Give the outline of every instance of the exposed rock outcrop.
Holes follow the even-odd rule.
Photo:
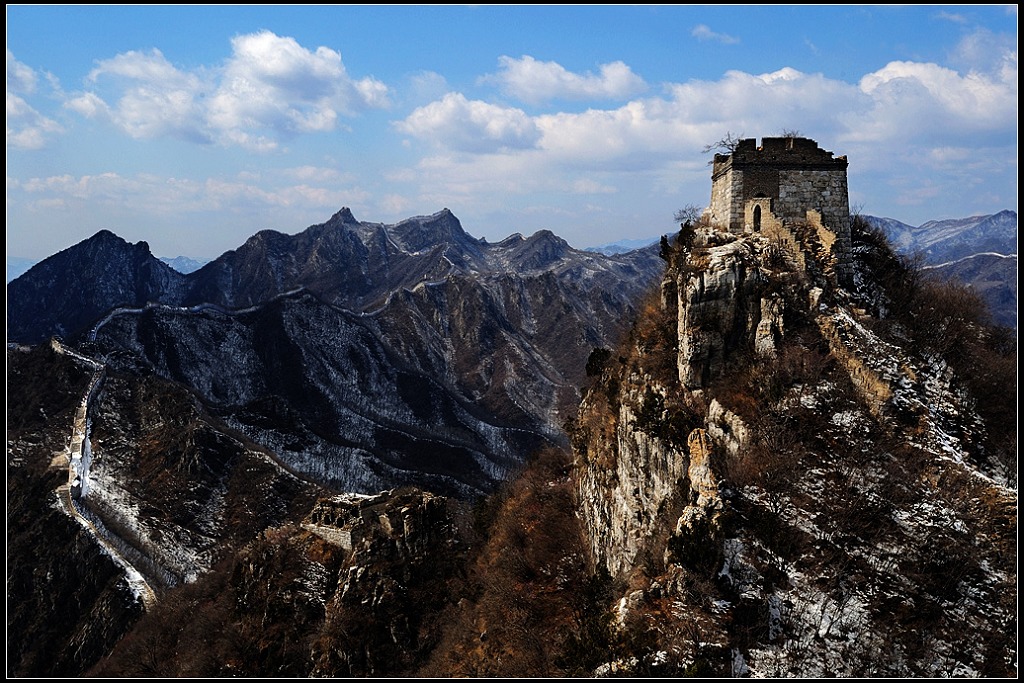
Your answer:
[[[751,239],[742,239],[711,247],[691,257],[699,264],[694,272],[683,268],[679,274],[677,286],[678,297],[679,380],[685,388],[694,389],[705,386],[714,375],[720,375],[728,353],[746,344],[759,329],[762,309],[759,297],[766,281],[758,267],[756,242]],[[769,321],[763,332],[770,335],[771,329]]]
[[[980,415],[968,388],[977,378],[958,376],[951,364],[971,368],[950,339],[937,344],[928,334],[948,334],[943,326],[915,330],[914,344],[905,342],[906,329],[872,317],[867,311],[890,294],[860,291],[856,296],[841,286],[828,249],[815,250],[813,235],[786,244],[755,234],[734,237],[699,231],[691,248],[677,248],[661,288],[660,311],[643,319],[584,398],[573,438],[578,505],[595,561],[622,582],[611,602],[621,638],[650,638],[659,652],[678,653],[680,669],[692,672],[767,675],[913,675],[1005,673],[1013,647],[1000,630],[1015,613],[1000,596],[1013,589],[1015,570],[1003,554],[1015,528],[1015,493],[993,453],[1005,452],[1006,427],[998,414]],[[959,328],[982,359],[1000,347],[999,336],[972,322]],[[646,660],[641,652],[608,662],[599,672],[638,673]],[[929,605],[928,622],[894,608],[894,604]],[[675,349],[657,340],[664,326],[674,328]],[[939,305],[926,290],[919,294],[922,308]],[[856,272],[874,277],[870,265],[854,262]],[[941,527],[941,551],[929,537]],[[858,280],[878,289],[882,278]],[[1000,433],[1001,446],[985,439]]]

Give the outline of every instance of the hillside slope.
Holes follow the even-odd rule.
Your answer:
[[[1016,395],[1013,343],[977,317],[978,301],[961,288],[922,283],[876,232],[859,222],[854,231],[858,291],[839,290],[807,256],[807,269],[759,235],[731,238],[707,231],[678,253],[665,281],[662,300],[652,304],[585,398],[573,438],[579,502],[594,559],[620,582],[614,619],[646,646],[610,666],[627,673],[657,662],[673,671],[762,676],[878,675],[1012,675],[1015,670],[1016,570],[1016,438],[1013,406],[999,407]]]

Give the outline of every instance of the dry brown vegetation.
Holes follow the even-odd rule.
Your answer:
[[[450,623],[445,636],[422,674],[438,676],[547,676],[564,674],[575,665],[565,657],[568,636],[577,630],[587,611],[586,602],[591,570],[575,510],[569,472],[571,463],[566,453],[552,449],[540,452],[523,473],[492,498],[477,503],[476,524],[481,544],[467,570],[467,595],[441,619]]]

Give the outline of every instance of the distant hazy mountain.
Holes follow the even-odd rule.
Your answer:
[[[26,258],[18,257],[8,256],[6,262],[6,266],[7,282],[10,282],[29,270],[36,262],[35,260]]]
[[[646,247],[659,242],[661,236],[644,238],[622,240],[615,242],[596,246],[588,247],[584,250],[609,255],[625,253]]]
[[[180,273],[185,274],[194,272],[210,261],[209,259],[196,259],[185,256],[161,257],[159,259]],[[7,256],[7,279],[8,283],[19,277],[26,272],[38,262],[37,260],[12,256]]]
[[[977,289],[989,304],[997,323],[1015,328],[1017,324],[1017,212],[1005,210],[992,215],[984,215],[958,219],[933,220],[916,227],[908,225],[894,219],[865,216],[867,220],[883,230],[897,249],[907,254],[920,254],[932,275],[938,277],[955,277]]]
[[[174,257],[160,257],[160,260],[167,264],[180,273],[187,274],[196,271],[204,265],[210,262],[210,259],[196,259],[185,256],[178,256]]]
[[[1016,254],[1006,255],[991,253],[980,253],[940,265],[926,267],[926,272],[933,277],[944,280],[954,278],[969,284],[976,289],[990,306],[995,322],[1006,327],[1016,328],[1018,317],[1017,313],[1018,297],[1017,286],[1018,258]]]

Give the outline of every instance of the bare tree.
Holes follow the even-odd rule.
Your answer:
[[[786,138],[795,138],[802,137],[801,132],[797,129],[788,129],[784,128],[781,132],[781,137]]]
[[[703,208],[691,203],[677,210],[673,215],[675,222],[681,224],[688,222],[691,223],[697,223],[703,212]]]
[[[724,137],[717,141],[709,144],[704,147],[702,151],[704,153],[716,152],[729,153],[734,152],[743,138],[743,133],[734,136],[729,130]]]

